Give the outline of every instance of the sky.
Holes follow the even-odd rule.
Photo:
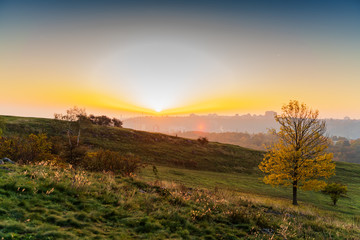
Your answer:
[[[57,1],[53,0],[11,1],[0,0],[0,115],[52,117],[54,112],[63,112],[74,105],[86,108],[88,113],[107,114],[117,117],[148,114],[161,115],[181,115],[193,113],[202,114],[215,113],[227,115],[248,113],[259,114],[269,110],[280,111],[281,107],[292,99],[296,99],[320,111],[321,118],[343,118],[347,116],[354,119],[360,119],[360,1],[292,1],[288,0],[216,1],[211,0],[135,1]]]

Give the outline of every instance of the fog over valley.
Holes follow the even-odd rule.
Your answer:
[[[173,133],[193,131],[218,133],[229,132],[264,133],[268,132],[268,129],[273,128],[277,129],[278,125],[274,119],[275,111],[268,111],[263,115],[253,115],[249,114],[243,115],[223,116],[215,114],[201,115],[191,114],[187,116],[145,116],[129,118],[124,120],[124,127],[133,129],[146,131],[168,133],[172,134]],[[352,119],[346,117],[343,119],[326,119],[327,127],[327,134],[330,136],[338,136],[350,139],[355,139],[360,138],[360,120]]]

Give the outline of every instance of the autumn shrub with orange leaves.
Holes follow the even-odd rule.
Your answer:
[[[22,163],[31,163],[54,159],[55,157],[51,152],[52,145],[45,134],[31,134],[25,137],[17,137],[19,136],[11,137],[0,137],[0,158],[7,157],[17,162]]]

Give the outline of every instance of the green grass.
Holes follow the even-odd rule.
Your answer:
[[[98,127],[93,125],[85,127],[82,131],[82,143],[86,145],[91,149],[104,148],[126,153],[133,153],[149,164],[159,166],[161,178],[168,181],[179,181],[188,185],[212,188],[216,186],[235,189],[240,191],[276,197],[289,198],[291,194],[291,189],[278,187],[276,188],[263,184],[261,180],[262,176],[257,167],[262,158],[263,152],[248,149],[233,145],[216,143],[210,143],[206,145],[201,145],[197,141],[160,134],[121,128]],[[299,199],[331,211],[335,210],[350,216],[360,214],[360,165],[337,162],[336,175],[330,180],[341,182],[348,185],[349,191],[348,198],[340,200],[339,207],[331,206],[327,196],[312,192],[300,192]],[[10,116],[0,116],[6,123],[6,134],[24,134],[44,132],[51,136],[58,135],[54,127],[52,119],[14,117]],[[151,179],[152,170],[145,170],[143,175],[146,180]]]
[[[49,166],[25,166],[7,165],[12,171],[0,169],[0,237],[7,239],[192,239],[326,239],[355,239],[360,237],[359,226],[340,220],[336,220],[322,211],[307,205],[295,208],[290,205],[282,204],[281,199],[271,198],[271,202],[265,199],[223,189],[195,189],[167,182],[159,182],[155,184],[149,184],[138,178],[123,178],[109,174],[83,172]],[[182,171],[171,173],[180,176]]]
[[[201,171],[186,169],[176,169],[169,167],[157,167],[159,174],[161,180],[169,181],[197,188],[206,188],[211,189],[218,188],[229,189],[240,192],[273,197],[284,199],[290,203],[292,195],[292,188],[274,187],[262,183],[262,175],[255,173],[251,174],[237,173],[226,173],[206,171]],[[348,184],[348,197],[339,199],[338,206],[333,206],[329,196],[323,194],[319,192],[307,191],[299,191],[299,196],[300,204],[311,204],[322,210],[326,210],[337,215],[342,218],[352,219],[360,214],[360,165],[340,162],[337,162],[336,175],[329,180]],[[145,181],[156,181],[151,165],[142,171],[140,175]]]
[[[302,239],[360,239],[357,231],[360,221],[360,165],[337,162],[336,175],[331,180],[348,184],[348,198],[340,199],[337,207],[333,207],[329,197],[317,192],[299,192],[300,207],[290,205],[291,189],[278,187],[274,188],[261,182],[262,176],[257,167],[264,153],[229,144],[211,143],[202,145],[196,141],[167,135],[137,131],[129,129],[94,126],[87,126],[82,129],[81,144],[87,146],[89,151],[101,148],[138,155],[148,165],[139,175],[137,180],[126,179],[108,175],[84,173],[92,184],[88,186],[74,186],[71,182],[72,176],[63,179],[55,177],[58,170],[51,170],[41,178],[40,173],[48,172],[44,166],[14,166],[15,172],[9,172],[0,169],[0,232],[5,239],[125,239],[129,238],[152,239],[234,239],[242,238],[265,239],[274,235],[275,239]],[[47,133],[49,137],[59,135],[55,129],[53,120],[47,119],[0,116],[6,123],[6,135],[38,133]],[[159,178],[155,178],[152,168],[155,164],[159,171]],[[36,178],[30,178],[35,171]],[[32,174],[24,174],[25,170]],[[270,229],[271,233],[265,233]]]

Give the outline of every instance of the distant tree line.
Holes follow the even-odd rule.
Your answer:
[[[201,132],[192,131],[188,132],[176,132],[176,136],[194,139],[200,139],[205,138],[209,141],[225,143],[230,144],[239,145],[243,147],[259,150],[265,150],[265,146],[270,144],[274,142],[277,137],[271,134],[267,133],[259,133],[253,134],[237,132],[212,133],[206,132]]]
[[[334,160],[338,161],[342,161],[356,163],[360,163],[360,139],[350,140],[346,138],[342,137],[336,137],[336,136],[331,138],[332,142],[328,150],[334,153]]]
[[[57,120],[61,120],[69,122],[76,122],[83,123],[90,122],[90,123],[102,126],[118,127],[122,127],[123,123],[120,119],[115,118],[115,117],[111,118],[105,115],[98,116],[92,115],[94,114],[87,115],[85,109],[79,108],[75,106],[75,107],[72,108],[67,110],[66,114],[61,114],[55,113],[53,117]]]
[[[177,132],[176,135],[180,137],[195,139],[207,138],[210,141],[214,142],[218,142],[237,145],[248,148],[259,150],[266,150],[265,146],[271,145],[273,143],[277,140],[277,136],[269,133],[258,133],[254,134],[237,132],[211,133],[190,131],[192,132]],[[329,147],[327,151],[333,153],[335,161],[339,161],[355,163],[360,163],[360,138],[351,140],[343,137],[334,136],[330,138]]]
[[[93,124],[99,125],[102,126],[121,127],[122,127],[122,121],[116,118],[111,118],[104,115],[99,116],[95,116],[92,114],[88,115],[90,116],[83,116],[84,118],[88,120]]]

